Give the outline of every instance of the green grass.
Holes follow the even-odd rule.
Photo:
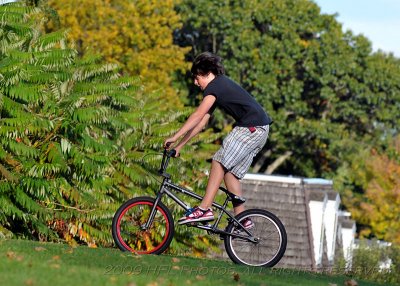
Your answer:
[[[229,262],[164,255],[157,256],[153,255],[138,256],[127,253],[123,253],[116,249],[99,248],[93,249],[82,246],[72,248],[68,245],[19,240],[0,240],[0,285],[12,286],[16,285],[39,286],[54,285],[97,285],[122,285],[126,286],[141,285],[260,285],[272,286],[277,285],[283,286],[296,285],[319,286],[344,285],[350,278],[343,276],[336,276],[322,275],[308,272],[283,269],[252,268],[233,264]],[[357,281],[358,285],[365,286],[381,285],[370,282]]]

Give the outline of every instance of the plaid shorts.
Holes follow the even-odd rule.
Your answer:
[[[220,162],[223,166],[226,172],[229,172],[235,175],[238,179],[242,179],[250,167],[253,159],[265,144],[268,137],[269,129],[269,125],[264,126],[257,126],[252,133],[248,127],[235,127],[227,136],[223,141],[222,147],[217,151],[213,157],[213,160]]]

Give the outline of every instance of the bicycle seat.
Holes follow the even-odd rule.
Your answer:
[[[242,197],[236,195],[232,193],[226,189],[222,187],[219,187],[220,191],[221,190],[229,196],[233,204],[241,204],[245,203],[246,199]]]

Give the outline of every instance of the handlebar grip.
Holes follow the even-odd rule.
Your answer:
[[[171,157],[175,157],[176,153],[176,151],[177,150],[174,149],[170,150],[168,155]]]

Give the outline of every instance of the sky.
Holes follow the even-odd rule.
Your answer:
[[[400,58],[400,0],[312,0],[320,6],[322,14],[339,14],[336,18],[338,22],[342,23],[344,30],[352,30],[354,34],[362,34],[370,40],[374,51],[381,50],[388,53],[391,52],[398,58]]]

